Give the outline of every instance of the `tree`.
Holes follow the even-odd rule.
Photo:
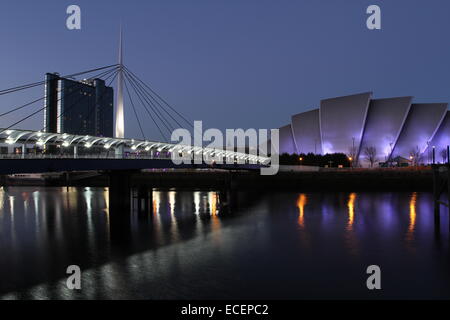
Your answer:
[[[418,166],[420,163],[422,159],[422,154],[418,146],[416,146],[416,148],[412,150],[411,149],[410,156],[411,164],[415,166]]]
[[[440,154],[442,158],[443,163],[446,163],[447,161],[447,149],[442,149]]]
[[[358,153],[358,149],[354,146],[353,146],[349,148],[349,150],[348,157],[350,161],[352,167],[355,166],[356,162],[356,160]]]
[[[365,147],[363,151],[364,155],[366,161],[369,162],[371,168],[373,167],[375,163],[379,161],[376,157],[377,156],[377,152],[376,148],[372,146],[373,147]]]

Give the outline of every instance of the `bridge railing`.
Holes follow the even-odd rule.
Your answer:
[[[172,158],[169,156],[162,156],[140,155],[114,155],[116,154],[108,155],[104,154],[92,155],[79,155],[75,156],[72,154],[63,154],[59,155],[51,154],[0,154],[0,159],[11,159],[24,160],[35,159],[152,159],[165,160],[169,160]]]
[[[76,160],[81,159],[121,160],[172,160],[172,157],[169,155],[161,154],[157,155],[135,154],[125,154],[121,155],[113,154],[98,154],[78,155],[74,156],[73,154],[0,154],[0,160],[23,160],[56,159],[72,159]],[[183,157],[178,160],[183,160],[188,163],[193,161],[193,157]],[[253,161],[245,161],[245,163],[256,163]]]

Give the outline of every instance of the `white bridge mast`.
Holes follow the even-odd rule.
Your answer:
[[[119,55],[119,67],[117,87],[117,105],[115,117],[115,138],[124,138],[124,112],[123,89],[123,83],[124,79],[123,72],[123,50],[122,29],[122,25],[120,28]]]

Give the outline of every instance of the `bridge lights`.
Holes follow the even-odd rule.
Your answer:
[[[70,146],[70,143],[66,141],[63,143],[63,147],[67,148],[68,147]]]
[[[40,139],[35,143],[39,146],[44,146],[45,144],[45,142]]]

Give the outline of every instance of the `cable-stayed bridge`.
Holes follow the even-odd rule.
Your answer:
[[[230,150],[207,148],[197,146],[173,144],[167,140],[176,128],[192,127],[192,123],[121,62],[116,65],[112,65],[63,76],[63,78],[72,78],[94,74],[87,79],[103,79],[109,88],[114,80],[118,79],[118,88],[116,119],[116,137],[108,137],[67,133],[60,130],[51,130],[48,122],[39,130],[16,129],[27,120],[41,116],[46,108],[45,102],[47,95],[10,109],[2,108],[0,115],[0,121],[7,116],[12,116],[20,110],[31,112],[0,130],[0,144],[6,145],[7,151],[0,154],[0,174],[33,173],[57,171],[104,170],[124,170],[154,168],[168,168],[209,167],[206,163],[177,165],[171,160],[174,154],[188,162],[199,156],[203,159],[219,158],[221,163],[229,163],[218,166],[225,168],[255,168],[268,163],[269,158]],[[123,138],[123,91],[127,97],[142,137],[134,139]],[[10,88],[0,91],[0,96],[7,95],[46,85],[46,80]],[[81,105],[86,97],[82,95],[63,110],[58,110],[57,119],[67,116],[74,107]],[[159,139],[148,139],[143,126],[144,115],[158,132]],[[67,90],[66,97],[78,92],[69,86],[59,89],[57,103],[61,101],[63,91]],[[93,117],[95,111],[91,110],[87,117],[87,121]],[[106,93],[102,91],[100,98]]]

